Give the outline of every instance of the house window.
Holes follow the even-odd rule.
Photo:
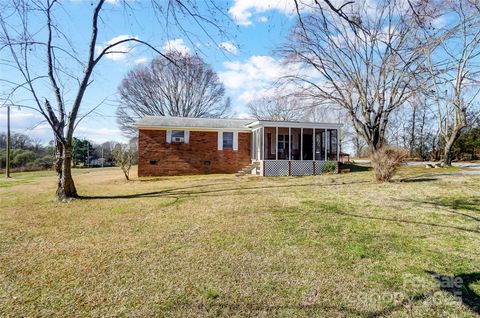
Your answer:
[[[181,130],[172,130],[171,135],[171,141],[174,142],[184,142],[185,140],[185,131]]]
[[[233,149],[233,132],[223,132],[223,149]]]

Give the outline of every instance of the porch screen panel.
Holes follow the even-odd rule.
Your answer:
[[[277,146],[278,156],[278,160],[288,160],[289,158],[289,128],[279,127],[278,130],[278,142]]]
[[[336,129],[329,129],[328,132],[328,137],[329,143],[328,150],[328,160],[336,161],[337,160],[338,140],[338,133]]]
[[[325,159],[324,152],[324,130],[322,129],[316,129],[315,132],[315,160],[323,160]]]
[[[274,127],[265,127],[265,142],[264,146],[265,160],[275,160],[276,158],[277,145],[276,144],[276,128]]]
[[[302,156],[303,160],[313,160],[313,129],[311,128],[305,128],[303,129],[302,148]]]
[[[291,128],[291,153],[291,160],[301,160],[301,128]]]

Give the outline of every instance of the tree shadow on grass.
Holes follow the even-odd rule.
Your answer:
[[[405,179],[400,179],[400,182],[411,183],[429,182],[435,181],[439,179],[436,178],[403,178]]]
[[[410,220],[398,219],[394,218],[382,217],[363,215],[338,211],[329,211],[326,213],[330,213],[345,216],[365,219],[376,220],[397,223],[403,223],[420,225],[443,228],[452,229],[479,234],[480,234],[480,230],[466,228],[457,226],[448,225],[426,222]]]
[[[160,197],[177,196],[200,195],[216,193],[216,194],[232,192],[235,194],[242,194],[246,191],[267,190],[267,189],[284,188],[311,187],[323,187],[340,186],[356,184],[362,184],[373,183],[370,181],[354,181],[356,182],[340,183],[325,183],[321,184],[317,183],[293,184],[287,184],[277,185],[267,184],[259,186],[248,186],[226,187],[215,189],[211,189],[218,184],[212,184],[206,185],[204,184],[187,187],[168,189],[157,191],[148,192],[123,195],[101,196],[80,196],[81,199],[89,200],[100,199],[124,199],[143,198]],[[202,190],[202,188],[207,188],[207,190]]]
[[[480,213],[480,199],[475,197],[468,197],[464,198],[457,198],[450,200],[444,200],[440,199],[434,200],[403,200],[401,201],[412,202],[417,205],[419,204],[428,205],[446,212],[462,216],[471,219],[475,221],[480,222],[480,216],[472,215],[472,214],[459,211],[460,210],[464,210],[468,212],[475,213]]]
[[[350,172],[363,172],[372,170],[373,169],[369,166],[365,166],[351,163],[341,163],[339,168],[342,169],[350,169]]]

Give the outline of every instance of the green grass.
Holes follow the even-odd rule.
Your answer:
[[[480,176],[446,175],[436,169],[403,168],[393,183],[374,183],[370,171],[338,175],[267,178],[249,176],[238,178],[228,175],[148,178],[126,182],[118,169],[75,169],[76,186],[83,199],[61,204],[54,200],[55,178],[52,172],[13,174],[14,180],[0,182],[0,317],[77,316],[99,317],[110,316],[157,316],[180,317],[190,316],[333,317],[477,317],[473,304],[480,300]],[[460,277],[470,289],[442,290],[436,280]],[[456,301],[451,293],[463,292],[464,302]]]
[[[37,180],[44,177],[51,177],[53,172],[49,171],[36,171],[34,172],[17,172],[11,173],[11,178],[1,178],[0,176],[0,188],[7,187],[11,187],[16,185],[29,183]]]

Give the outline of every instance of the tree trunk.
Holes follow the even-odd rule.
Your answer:
[[[453,143],[448,142],[445,146],[444,149],[444,164],[447,166],[451,166],[452,164],[452,149]]]
[[[56,141],[56,162],[55,166],[57,174],[58,180],[57,187],[56,196],[59,201],[69,201],[73,199],[78,197],[78,195],[74,183],[71,172],[72,156],[72,145],[68,144],[64,145],[63,143]]]

